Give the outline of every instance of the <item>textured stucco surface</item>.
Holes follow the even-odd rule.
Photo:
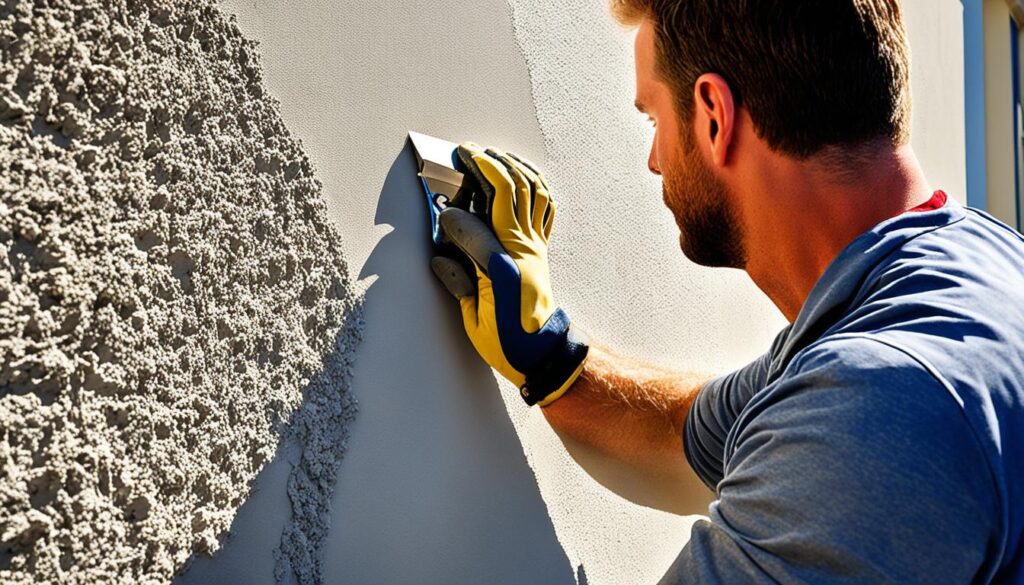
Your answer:
[[[263,90],[254,46],[209,2],[105,2],[86,0],[74,3],[11,1],[0,4],[0,333],[0,583],[167,583],[194,552],[213,552],[249,492],[250,481],[273,455],[283,431],[296,441],[283,509],[296,508],[288,525],[278,530],[280,567],[315,576],[319,543],[326,532],[330,493],[356,404],[348,392],[351,358],[359,337],[359,308],[335,228],[328,223],[313,170]]]

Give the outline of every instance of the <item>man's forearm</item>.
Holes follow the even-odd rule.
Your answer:
[[[712,377],[707,375],[682,373],[656,367],[614,354],[600,347],[591,347],[583,372],[566,394],[542,410],[552,427],[617,459],[622,460],[648,473],[681,477],[690,473],[682,448],[682,431],[686,416],[699,390]]]

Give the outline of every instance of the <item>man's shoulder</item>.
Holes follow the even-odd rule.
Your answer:
[[[822,338],[797,354],[783,372],[749,403],[730,440],[731,467],[752,456],[766,440],[799,442],[803,447],[794,455],[813,467],[828,462],[829,481],[853,481],[864,474],[882,479],[892,487],[906,489],[917,481],[926,481],[955,491],[958,484],[971,483],[993,498],[991,460],[956,397],[940,373],[912,350],[868,334],[842,334]],[[971,480],[962,473],[967,467],[979,475]],[[936,460],[950,462],[948,469],[937,469]]]
[[[844,382],[862,385],[870,379],[873,374],[880,372],[892,373],[913,371],[934,378],[934,373],[914,355],[914,351],[899,344],[893,343],[873,332],[849,332],[839,331],[824,336],[796,354],[783,374],[791,376],[816,372],[838,380],[847,376],[852,378]]]
[[[842,335],[816,341],[794,357],[783,373],[754,398],[739,420],[727,448],[724,479],[718,484],[720,500],[712,510],[713,525],[703,527],[711,532],[722,525],[773,552],[797,555],[800,566],[810,566],[829,555],[837,566],[886,559],[925,559],[951,571],[999,560],[987,547],[998,542],[1000,503],[986,455],[954,401],[927,367],[906,351],[868,335]],[[895,582],[913,582],[915,569],[900,564],[892,569]],[[913,538],[914,530],[928,535],[928,539]]]
[[[888,414],[894,409],[905,411],[929,409],[941,420],[936,424],[944,424],[961,415],[954,396],[949,394],[948,387],[940,372],[912,348],[887,340],[884,336],[867,333],[837,333],[823,337],[797,353],[785,368],[748,406],[752,409],[764,408],[803,394],[809,394],[805,399],[822,404],[832,403],[833,413],[838,416],[847,411],[856,411],[858,418],[879,414]]]
[[[942,376],[911,347],[891,341],[880,331],[865,331],[836,328],[795,352],[767,382],[763,391],[771,391],[773,386],[808,387],[832,386],[872,390],[880,387],[879,382],[884,379],[890,387],[894,384],[909,384],[939,388],[943,387]]]
[[[758,443],[757,438],[780,432],[811,436],[820,447],[837,458],[832,470],[847,464],[861,466],[871,459],[870,465],[891,470],[910,467],[936,457],[961,457],[966,460],[988,459],[987,449],[978,441],[975,426],[965,414],[959,397],[935,367],[912,350],[871,334],[838,334],[822,338],[796,354],[784,370],[747,404],[727,442],[727,453],[732,455]],[[886,448],[899,445],[896,451]]]
[[[921,367],[929,371],[939,382],[960,392],[969,389],[981,396],[995,390],[1024,400],[1024,291],[1024,237],[991,217],[969,209],[962,221],[914,237],[876,263],[839,318],[819,340],[834,348],[831,339],[850,345],[849,336],[869,341],[854,344],[863,351],[888,354],[903,353],[906,367]]]
[[[988,294],[996,290],[1024,296],[1024,287],[1014,286],[1024,281],[1024,236],[1004,223],[981,211],[966,207],[961,219],[920,231],[877,259],[875,266],[865,277],[866,288],[876,294],[882,287],[893,288],[893,292],[904,292],[891,285],[902,282],[917,289],[921,292],[932,291],[938,292],[956,288],[959,294]]]

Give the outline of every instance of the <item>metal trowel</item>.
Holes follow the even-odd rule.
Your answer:
[[[458,144],[409,130],[409,137],[415,153],[419,177],[426,195],[431,224],[431,236],[436,246],[443,246],[438,220],[440,214],[447,206],[456,206],[470,211],[473,189],[469,177],[459,170],[460,166],[457,154]]]

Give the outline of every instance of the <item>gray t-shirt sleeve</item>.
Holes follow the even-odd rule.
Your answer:
[[[688,542],[661,583],[733,584],[738,583],[970,583],[997,538],[998,498],[988,463],[958,404],[941,383],[906,353],[876,340],[859,337],[821,343],[802,352],[782,376],[749,401],[715,501],[710,508],[709,519],[696,522]]]
[[[729,374],[710,380],[699,392],[687,415],[683,433],[683,443],[685,456],[697,475],[710,489],[715,490],[723,475],[723,460],[725,439],[739,414],[755,394],[765,387],[772,359],[785,343],[790,327],[786,327],[776,337],[769,351],[746,366]]]
[[[767,353],[739,370],[711,380],[701,389],[688,412],[684,429],[683,443],[685,456],[697,475],[710,489],[715,490],[723,475],[723,459],[725,439],[735,420],[754,394],[765,386],[771,355]]]

